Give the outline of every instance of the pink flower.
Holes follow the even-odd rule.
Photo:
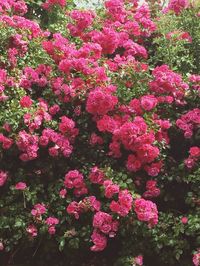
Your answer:
[[[159,162],[153,163],[150,165],[145,166],[144,168],[145,170],[148,174],[149,175],[153,177],[157,176],[159,173],[163,164],[161,161]]]
[[[118,222],[113,220],[111,215],[107,213],[99,211],[99,212],[96,213],[93,218],[93,227],[97,229],[103,233],[109,235],[111,234],[113,237],[113,233],[115,236],[115,234],[118,229]]]
[[[134,258],[134,263],[139,266],[142,266],[143,264],[143,256],[141,255],[138,256]]]
[[[192,169],[193,168],[195,164],[195,160],[194,159],[189,157],[189,158],[184,160],[184,164],[185,164],[187,168]]]
[[[107,244],[107,239],[104,235],[100,233],[96,230],[94,230],[93,235],[92,233],[91,239],[94,244],[91,248],[92,251],[100,251],[104,250]]]
[[[53,225],[57,225],[59,223],[59,219],[58,219],[54,217],[48,217],[45,222],[46,224],[50,226]]]
[[[70,171],[65,175],[65,179],[64,184],[67,188],[71,189],[74,188],[78,188],[82,187],[84,181],[83,180],[83,175],[76,170],[72,170]]]
[[[66,0],[46,0],[46,2],[42,4],[42,7],[47,10],[51,9],[54,5],[61,5],[59,6],[64,7],[66,4]]]
[[[70,203],[66,209],[67,213],[71,215],[74,215],[75,219],[79,219],[79,217],[81,210],[79,205],[78,202],[77,202],[74,201]]]
[[[31,107],[32,103],[32,101],[30,97],[28,96],[23,96],[20,101],[20,105],[24,108],[28,108]]]
[[[118,201],[112,201],[110,205],[110,207],[111,211],[112,211],[119,214],[119,215],[123,217],[127,216],[130,211],[132,207],[132,204],[133,200],[132,196],[129,192],[128,190],[122,190],[121,192],[120,190],[118,197]]]
[[[26,183],[22,182],[20,182],[15,185],[15,189],[20,190],[25,190],[27,187]]]
[[[167,8],[167,10],[171,10],[173,11],[178,15],[183,9],[187,8],[189,4],[188,0],[170,0],[169,4]]]
[[[187,224],[188,222],[188,218],[187,217],[183,217],[182,216],[181,221],[183,224]]]
[[[48,231],[50,235],[54,235],[56,231],[55,227],[54,226],[50,226],[48,229]]]
[[[193,264],[196,266],[200,266],[200,249],[193,255],[193,259],[191,260],[193,260]]]
[[[102,184],[104,180],[105,176],[103,172],[97,167],[96,166],[92,168],[90,173],[89,176],[90,181],[95,184]]]
[[[45,205],[42,203],[43,204],[39,204],[41,203],[34,205],[34,209],[31,210],[31,213],[32,215],[38,217],[36,216],[40,216],[45,213],[46,213],[47,210]]]
[[[131,154],[128,156],[128,158],[126,166],[128,170],[132,172],[136,172],[141,169],[142,165],[141,161],[137,159],[135,155]]]
[[[145,194],[144,192],[143,197],[148,198],[158,197],[160,194],[160,189],[156,187],[157,185],[157,181],[152,180],[148,180],[150,181],[147,181],[146,186],[147,191],[145,191]]]
[[[111,93],[106,91],[101,88],[96,88],[96,89],[92,91],[89,93],[86,105],[86,111],[94,115],[104,115],[108,113],[110,111],[114,110],[115,107],[118,101],[118,100],[116,96],[112,96]]]
[[[8,174],[5,172],[1,170],[0,171],[0,187],[4,185],[8,177]]]
[[[105,197],[108,198],[112,198],[114,194],[120,193],[119,192],[119,186],[115,184],[112,184],[114,183],[110,180],[106,180],[106,182],[105,180],[103,184],[105,191]]]
[[[56,104],[54,105],[53,106],[49,108],[49,112],[52,116],[53,115],[57,114],[60,110],[60,109],[59,105]]]
[[[4,250],[4,246],[2,242],[0,242],[0,251]]]
[[[190,151],[190,155],[193,157],[198,157],[196,158],[200,157],[200,148],[195,146],[196,147],[191,147],[189,153]]]
[[[26,230],[32,237],[36,237],[38,232],[37,228],[33,225],[29,225],[26,229]]]
[[[149,111],[156,107],[156,106],[158,102],[158,101],[154,95],[144,95],[146,96],[142,96],[141,99],[141,106],[145,111]]]
[[[61,189],[63,190],[60,190],[59,194],[61,198],[65,198],[67,193],[67,190],[65,189]]]
[[[89,202],[90,207],[92,211],[100,211],[101,205],[100,201],[97,200],[95,196],[90,196],[87,198],[85,198],[84,202],[85,200]]]
[[[151,201],[147,200],[145,200],[141,198],[142,199],[136,199],[134,203],[134,211],[136,212],[137,216],[140,221],[144,221],[148,222],[149,227],[151,227],[157,224],[158,222],[158,212],[156,204]]]
[[[103,138],[94,133],[92,133],[90,137],[90,144],[92,145],[96,145],[97,144],[102,145],[104,141]]]

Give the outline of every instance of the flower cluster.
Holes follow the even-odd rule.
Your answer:
[[[186,166],[186,167],[190,169],[194,167],[195,164],[199,161],[200,157],[200,148],[196,146],[194,146],[190,148],[189,152],[189,156],[184,162]]]
[[[157,224],[158,222],[158,211],[156,206],[155,203],[152,202],[148,200],[140,199],[136,199],[134,202],[134,209],[136,213],[138,218],[140,221],[144,221],[148,222],[148,226],[151,227]]]
[[[189,1],[187,0],[170,0],[168,5],[167,10],[169,10],[174,11],[177,16],[182,10],[183,10],[188,7],[189,3]]]
[[[43,8],[48,10],[52,8],[54,5],[58,5],[62,7],[64,7],[66,4],[66,0],[47,0],[46,2],[42,4],[42,6]]]
[[[12,147],[13,141],[11,138],[6,137],[2,134],[0,134],[0,142],[2,146],[2,148],[6,150],[6,149],[10,149],[11,145]]]
[[[31,213],[35,219],[39,220],[41,219],[41,215],[46,213],[47,211],[46,206],[42,203],[43,204],[38,203],[38,205],[37,203],[31,211]]]
[[[200,264],[200,253],[198,250],[193,256],[193,263],[195,266],[199,266]]]
[[[91,182],[91,183],[98,184],[102,184],[105,177],[104,173],[99,169],[97,168],[99,167],[93,167],[91,170],[90,175],[89,173],[89,178]]]
[[[76,218],[74,219],[79,219],[81,213],[87,212],[90,211],[94,212],[95,211],[100,211],[101,205],[101,203],[97,200],[95,196],[88,196],[90,197],[86,197],[81,201],[79,202],[73,201],[68,205],[66,209],[67,213],[74,216]]]
[[[157,182],[153,180],[149,180],[148,182],[147,180],[146,186],[146,190],[143,195],[144,198],[149,198],[158,197],[160,194],[160,189],[155,186],[157,186]]]
[[[6,0],[0,3],[0,13],[7,13],[7,12],[12,10],[13,13],[19,15],[23,16],[23,15],[27,13],[27,7],[26,3],[22,0]]]
[[[129,190],[121,190],[118,195],[118,201],[114,201],[114,200],[110,203],[110,207],[111,211],[118,214],[123,217],[129,215],[127,214],[131,211],[133,200],[132,195],[127,191]]]
[[[166,65],[162,65],[155,68],[152,73],[153,74],[154,80],[149,83],[149,90],[153,92],[158,96],[157,99],[160,103],[166,103],[170,104],[174,101],[178,104],[184,104],[184,98],[186,89],[188,89],[188,84],[183,81],[181,75],[174,72]]]
[[[191,138],[194,133],[195,130],[199,127],[200,123],[200,109],[198,108],[196,108],[192,110],[181,116],[176,122],[177,127],[181,129],[184,133],[184,137],[187,138]]]
[[[27,161],[34,160],[38,155],[39,146],[38,145],[39,139],[37,135],[29,134],[24,130],[19,132],[18,139],[16,143],[20,151],[23,152],[20,156],[20,159],[23,161]]]
[[[91,237],[92,240],[94,244],[95,245],[91,247],[91,250],[96,251],[100,251],[104,249],[106,245],[107,239],[106,241],[105,235],[107,235],[110,237],[114,237],[118,228],[119,222],[117,221],[113,221],[112,217],[110,214],[103,212],[99,211],[94,215],[93,222],[94,231]]]
[[[80,197],[80,196],[88,193],[88,190],[85,184],[84,180],[83,175],[76,170],[70,170],[65,176],[64,184],[66,187],[66,188],[70,189],[74,188],[74,194],[75,196]]]
[[[113,110],[116,105],[118,101],[116,96],[112,96],[112,95],[109,90],[110,89],[104,88],[106,89],[98,88],[97,88],[93,91],[92,91],[89,93],[86,105],[86,110],[90,113],[94,115],[104,115]]]
[[[54,235],[56,231],[55,227],[59,222],[59,220],[57,218],[53,217],[48,217],[45,221],[45,222],[48,226],[48,231],[50,235]]]

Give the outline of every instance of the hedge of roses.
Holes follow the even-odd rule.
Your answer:
[[[136,0],[107,0],[104,7],[96,11],[76,9],[72,1],[58,0],[37,1],[5,0],[0,2],[0,203],[1,210],[0,227],[0,249],[3,257],[9,258],[7,264],[12,263],[17,254],[30,254],[34,257],[41,252],[44,262],[58,252],[68,257],[68,265],[81,265],[75,256],[89,252],[106,254],[106,250],[118,250],[109,265],[183,265],[200,265],[200,81],[200,11],[198,3],[181,0],[171,0],[165,8],[157,1],[141,4]]]

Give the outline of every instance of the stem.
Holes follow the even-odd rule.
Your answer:
[[[24,190],[23,192],[23,198],[24,208],[26,208],[26,200]]]

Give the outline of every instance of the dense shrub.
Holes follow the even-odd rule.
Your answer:
[[[33,1],[13,0],[6,0],[0,3],[0,188],[1,192],[0,249],[8,264],[23,256],[23,261],[30,259],[29,255],[43,259],[43,264],[63,265],[60,258],[53,262],[59,251],[70,265],[80,265],[85,253],[90,256],[90,252],[102,252],[101,266],[110,250],[116,251],[115,256],[108,260],[107,265],[165,265],[178,266],[200,265],[200,111],[200,80],[199,69],[200,25],[198,4],[185,1],[171,0],[165,9],[155,1],[148,4],[138,5],[138,1],[107,0],[104,6],[95,12],[88,10],[76,10],[73,2],[62,0]],[[97,259],[94,263],[98,266],[98,255],[93,255]],[[76,249],[79,253],[78,259]]]

